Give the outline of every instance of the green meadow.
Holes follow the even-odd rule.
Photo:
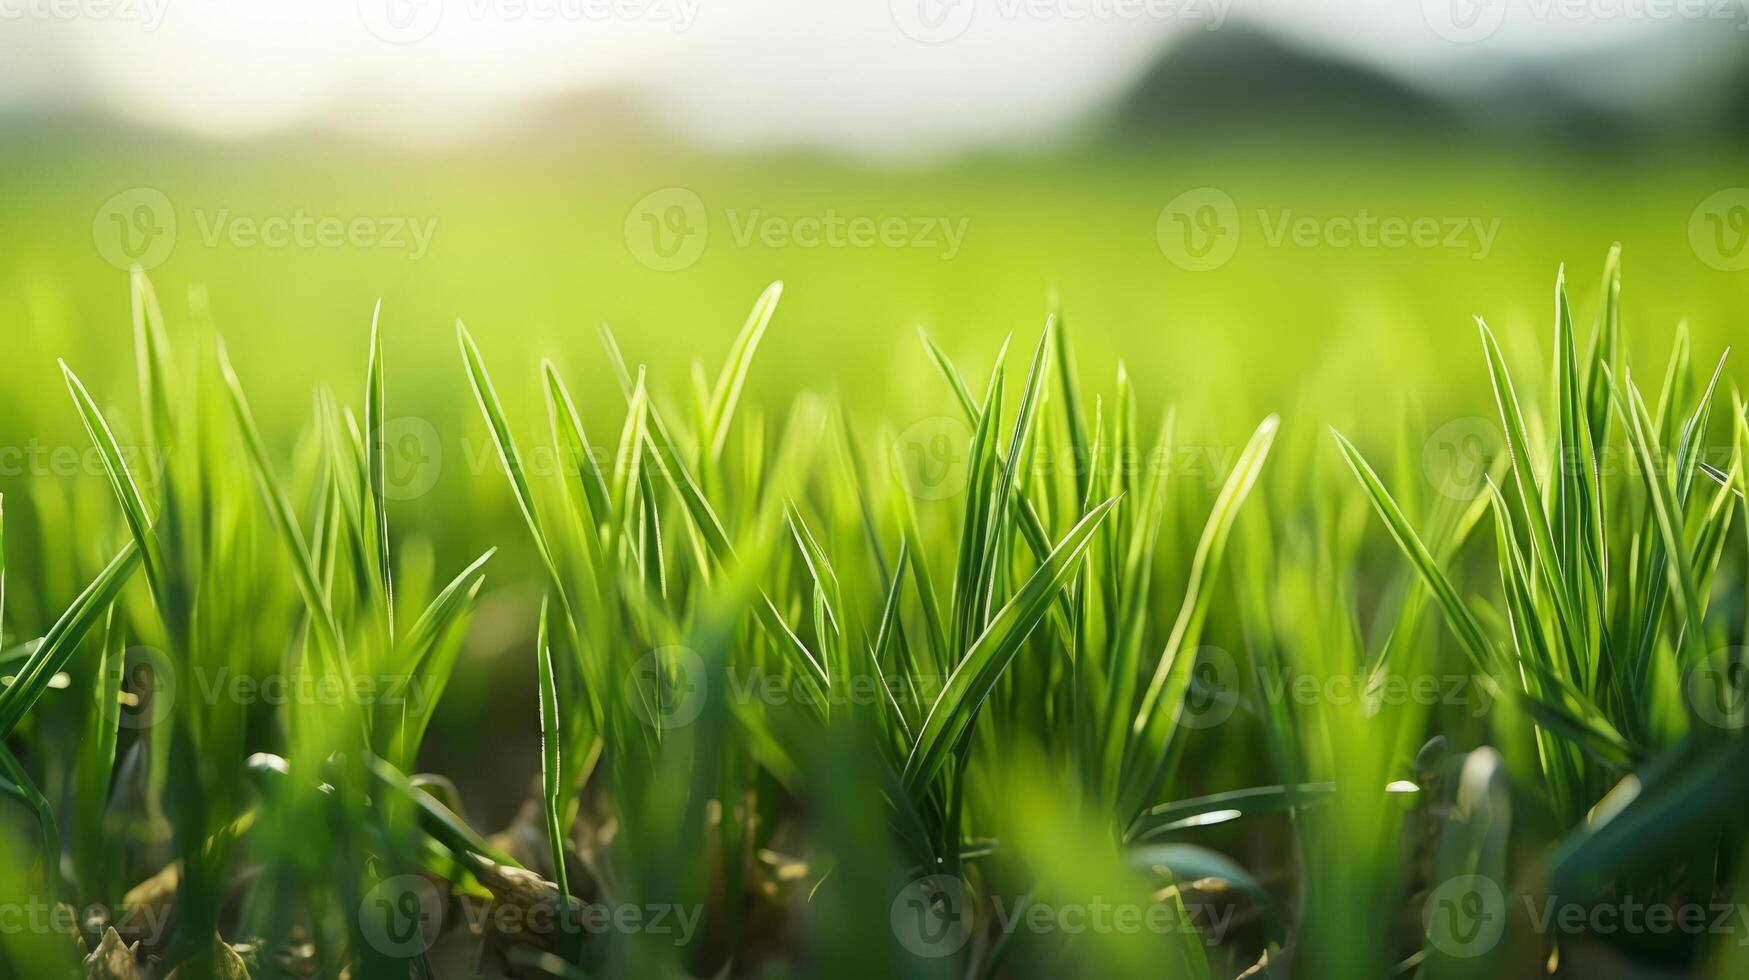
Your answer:
[[[1749,282],[1749,219],[1739,157],[1264,140],[1109,151],[1038,150],[881,168],[822,157],[599,153],[587,144],[498,151],[279,143],[212,153],[197,145],[46,130],[0,149],[10,179],[0,191],[0,489],[4,533],[0,782],[6,809],[0,947],[8,976],[148,977],[1293,976],[1738,975],[1744,964],[1745,724],[1745,420],[1735,343]]]

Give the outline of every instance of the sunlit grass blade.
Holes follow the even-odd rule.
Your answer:
[[[351,674],[344,643],[312,555],[299,529],[295,513],[273,469],[267,449],[221,339],[217,346],[218,365],[229,394],[232,408],[260,494],[275,528],[290,556],[295,579],[315,626],[320,648],[329,668],[351,685]]]
[[[1243,506],[1259,478],[1279,429],[1279,418],[1271,414],[1260,423],[1245,446],[1217,496],[1192,559],[1187,586],[1179,611],[1135,716],[1124,755],[1120,815],[1127,816],[1152,802],[1164,780],[1168,763],[1167,746],[1177,721],[1195,658],[1195,651],[1214,593],[1214,581],[1221,568],[1228,538]]]
[[[1648,501],[1666,557],[1665,568],[1671,590],[1684,625],[1690,649],[1703,647],[1705,640],[1700,604],[1684,539],[1683,524],[1663,456],[1647,431],[1648,419],[1630,374],[1618,385],[1613,376],[1608,377],[1613,401],[1623,416],[1630,446],[1640,470]]]
[[[946,380],[953,395],[967,417],[975,420],[979,414],[978,405],[959,371],[952,361],[927,332],[920,327],[918,331],[920,339],[929,357]]]
[[[173,387],[173,362],[160,308],[154,289],[141,268],[135,265],[130,274],[130,299],[138,380],[142,404],[145,437],[150,457],[147,464],[155,474],[164,462],[164,453],[175,444],[175,426],[170,407],[170,392]]]
[[[1109,499],[1089,512],[1058,544],[1048,560],[1039,567],[1008,603],[999,610],[953,671],[932,706],[902,774],[908,791],[915,797],[921,796],[944,762],[953,743],[968,729],[983,701],[1033,629],[1046,614],[1057,595],[1072,576],[1093,535],[1116,501]]]
[[[499,459],[506,471],[517,506],[531,535],[536,552],[556,589],[563,586],[520,453],[511,434],[503,407],[473,338],[462,323],[458,320],[456,331],[468,376],[479,407],[485,419]],[[562,591],[558,594],[562,604],[564,595]]]
[[[1444,614],[1447,622],[1478,672],[1492,674],[1497,664],[1497,656],[1473,613],[1464,603],[1386,487],[1360,453],[1341,433],[1331,429],[1342,454],[1395,541],[1432,591]]]
[[[1046,372],[1051,332],[1048,324],[1035,349],[1014,421],[1001,471],[990,496],[989,528],[983,566],[978,575],[976,601],[981,604],[976,613],[980,624],[987,621],[995,598],[997,566],[1004,549],[998,547],[1009,526],[1010,495],[1020,493],[1023,488],[1018,481],[1018,467],[1031,434]]]
[[[386,470],[386,424],[383,357],[380,330],[381,300],[373,310],[365,392],[365,446],[369,492],[367,496],[375,574],[382,593],[385,623],[391,646],[395,638],[394,589],[387,511],[389,492]]]
[[[153,521],[133,475],[123,458],[121,450],[107,422],[78,378],[65,363],[60,362],[64,380],[85,428],[99,454],[107,477],[131,533],[141,549],[149,579],[160,602],[167,600],[163,561],[153,528]]]
[[[1046,329],[1052,341],[1059,386],[1063,397],[1063,404],[1060,413],[1068,429],[1069,448],[1075,462],[1075,484],[1078,497],[1083,500],[1089,499],[1089,484],[1093,459],[1088,453],[1088,438],[1082,405],[1083,401],[1077,376],[1075,363],[1061,313],[1057,312],[1051,318]]]
[[[772,283],[759,298],[733,344],[729,355],[713,390],[701,437],[708,447],[710,460],[714,461],[721,456],[730,426],[753,356],[774,312],[783,290],[783,282]]]
[[[1573,611],[1574,601],[1570,578],[1562,567],[1562,553],[1556,543],[1530,448],[1530,435],[1505,361],[1493,334],[1479,317],[1477,322],[1511,462],[1511,470],[1519,504],[1526,518],[1534,565],[1540,572],[1552,600],[1555,617],[1567,651],[1578,651],[1582,643],[1582,634]]]
[[[87,586],[54,624],[15,675],[15,679],[0,692],[0,740],[9,737],[29,710],[47,689],[54,675],[62,670],[91,629],[101,620],[140,564],[138,545],[131,540]]]
[[[74,858],[85,901],[112,901],[111,888],[119,879],[121,849],[107,827],[111,780],[120,726],[120,701],[125,663],[125,636],[113,605],[101,640],[99,662],[92,676],[92,691],[85,715],[85,737],[78,749],[74,775]]]
[[[613,519],[607,486],[570,394],[554,365],[549,361],[543,363],[543,374],[546,381],[549,419],[563,466],[561,472],[565,479],[565,489],[573,504],[593,572],[598,575],[608,574],[600,536],[603,522]],[[571,479],[575,472],[575,489]]]
[[[543,598],[536,642],[540,714],[543,803],[548,841],[554,870],[554,878],[562,900],[571,896],[566,863],[565,815],[569,804],[569,788],[566,784],[562,755],[559,696],[553,668],[549,624],[549,605]]]

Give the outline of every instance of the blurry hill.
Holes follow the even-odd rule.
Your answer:
[[[1332,52],[1306,47],[1256,27],[1234,24],[1221,31],[1190,33],[1174,40],[1114,105],[1108,135],[1122,141],[1151,141],[1185,133],[1227,134],[1258,129],[1397,134],[1408,136],[1511,138],[1530,142],[1616,145],[1735,141],[1749,134],[1749,45],[1733,23],[1697,22],[1678,25],[1630,45],[1604,46],[1530,60],[1457,61],[1429,68],[1412,82]]]
[[[1742,143],[1749,137],[1749,33],[1729,19],[1679,20],[1625,43],[1536,51],[1478,45],[1453,47],[1446,58],[1395,71],[1313,41],[1233,19],[1219,30],[1190,30],[1168,40],[1127,86],[1118,85],[1102,111],[1041,135],[1037,145],[1149,144],[1190,139],[1258,138],[1316,142],[1354,138],[1375,142],[1492,143],[1508,148],[1575,146],[1633,153],[1679,152],[1694,145]],[[255,146],[268,155],[285,146],[330,147],[343,153],[364,145],[388,154],[493,152],[508,145],[535,154],[637,159],[770,153],[798,157],[838,155],[806,138],[739,149],[699,143],[634,85],[559,91],[464,116],[454,134],[428,133],[389,112],[342,107],[308,122],[228,146]],[[222,141],[128,120],[126,114],[80,101],[76,90],[35,93],[7,82],[6,59],[15,44],[0,44],[0,159],[17,159],[67,145],[101,151],[109,143],[201,146]]]
[[[1433,130],[1446,127],[1455,117],[1454,110],[1436,97],[1365,66],[1295,45],[1259,29],[1240,24],[1218,31],[1199,31],[1182,37],[1164,49],[1156,62],[1117,103],[1113,121],[1121,137],[1149,139],[1179,129],[1251,129],[1263,123],[1313,128],[1362,122],[1379,127]]]

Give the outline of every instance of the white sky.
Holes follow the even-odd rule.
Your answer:
[[[1744,0],[1475,0],[0,0],[0,112],[94,109],[136,122],[223,138],[243,138],[310,123],[403,137],[466,138],[519,104],[603,89],[635,97],[681,135],[719,145],[804,144],[879,155],[906,155],[1033,139],[1072,124],[1142,72],[1172,34],[1240,23],[1260,23],[1410,75],[1468,63],[1496,63],[1633,37],[1684,20],[1707,19],[1711,28],[1745,37]]]

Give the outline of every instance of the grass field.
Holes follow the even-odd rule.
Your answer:
[[[6,568],[0,725],[10,836],[0,948],[13,975],[54,975],[97,943],[113,974],[386,976],[1238,976],[1478,976],[1666,968],[1727,977],[1742,969],[1744,643],[1743,412],[1726,352],[1748,287],[1735,158],[1572,158],[1365,144],[1010,156],[897,172],[798,157],[595,159],[585,149],[392,155],[295,144],[223,155],[144,140],[124,155],[54,132],[0,150],[13,172],[0,231],[0,454]]]

